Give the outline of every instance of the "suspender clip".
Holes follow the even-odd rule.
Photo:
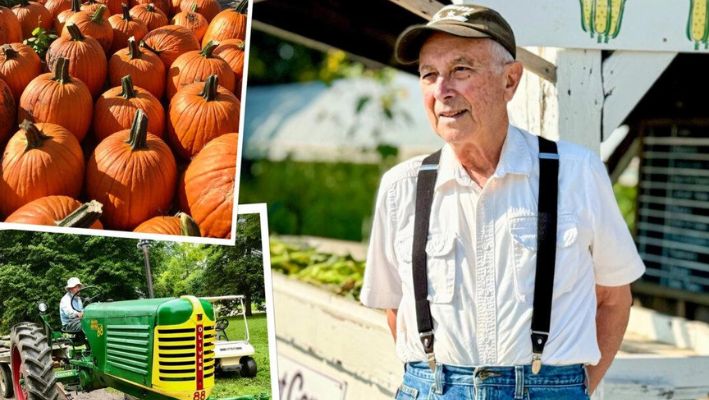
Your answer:
[[[540,370],[542,365],[541,360],[541,356],[545,345],[549,335],[549,333],[544,331],[540,331],[532,330],[532,347],[533,351],[532,360],[532,373],[536,375]]]
[[[433,348],[434,338],[433,331],[428,331],[420,333],[420,339],[423,346],[424,351],[427,357],[427,361],[430,368],[432,372],[435,371],[436,362]]]
[[[540,372],[542,364],[541,359],[541,353],[533,353],[532,358],[532,372],[535,376],[536,375]]]

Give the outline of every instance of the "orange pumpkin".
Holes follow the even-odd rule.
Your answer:
[[[97,0],[97,2],[103,4],[107,7],[109,11],[111,16],[122,13],[122,4],[126,3],[125,2],[124,0]],[[110,16],[106,15],[107,19]]]
[[[218,14],[212,19],[202,40],[203,45],[212,40],[222,41],[228,39],[238,39],[245,40],[247,23],[247,17],[244,13],[248,5],[248,0],[244,0],[234,9],[226,9]]]
[[[201,235],[198,224],[190,216],[180,211],[176,216],[160,216],[154,217],[144,222],[134,229],[134,232],[163,234],[170,235],[193,236],[199,237]]]
[[[24,90],[31,80],[38,76],[41,72],[41,62],[39,57],[31,47],[21,43],[13,43],[11,44],[5,44],[0,47],[0,78],[6,82],[12,91],[15,101],[19,101],[21,95]]]
[[[87,85],[92,96],[96,96],[101,93],[106,78],[107,68],[107,60],[102,46],[97,40],[90,36],[85,36],[76,25],[69,23],[63,28],[68,32],[68,36],[63,35],[54,41],[50,46],[46,55],[46,60],[50,71],[55,71],[55,64],[59,58],[66,58],[71,61],[69,71],[70,75],[77,78]],[[80,15],[83,13],[79,13],[75,15]]]
[[[198,224],[203,236],[208,237],[229,238],[231,233],[234,198],[238,137],[238,133],[230,133],[221,136],[207,144],[192,161],[187,168],[179,183],[178,194],[180,206],[190,214]]]
[[[104,15],[108,10],[105,5],[100,4],[96,11],[92,14],[84,12],[80,12],[73,15],[66,20],[66,23],[60,35],[66,39],[72,39],[72,34],[67,30],[67,25],[74,24],[80,30],[83,35],[92,37],[98,41],[106,53],[111,49],[113,37],[113,29]]]
[[[133,7],[129,12],[132,17],[145,23],[149,31],[151,31],[168,24],[168,19],[165,13],[156,7],[152,2],[148,4],[140,4]]]
[[[22,28],[22,34],[23,40],[32,37],[32,31],[39,26],[46,30],[51,30],[53,21],[52,16],[48,10],[40,3],[26,0],[20,0],[19,4],[13,7],[12,10],[17,17]]]
[[[16,15],[8,8],[0,6],[0,44],[13,43],[22,42],[22,27]]]
[[[95,0],[88,0],[88,1],[80,6],[80,10],[85,12],[89,14],[90,15],[94,14],[98,9],[100,7],[105,4],[99,2]],[[110,11],[105,11],[103,16],[106,18],[109,18],[111,14]]]
[[[61,34],[65,25],[67,20],[72,16],[77,13],[81,12],[81,5],[80,0],[71,0],[71,7],[58,13],[54,19],[54,26],[55,32]]]
[[[189,29],[175,25],[166,25],[150,32],[143,38],[142,46],[156,53],[161,59],[166,68],[170,67],[177,57],[188,51],[195,50],[199,50],[200,46],[194,35]]]
[[[212,75],[203,83],[194,83],[186,86],[173,97],[169,105],[168,136],[173,149],[183,158],[188,159],[195,155],[210,141],[226,133],[238,131],[239,121],[240,102],[231,92],[218,85],[218,79],[216,75]]]
[[[109,61],[109,81],[112,87],[120,85],[123,77],[127,75],[131,75],[135,85],[144,88],[154,95],[158,99],[162,98],[164,92],[165,82],[165,68],[161,59],[154,53],[149,50],[140,48],[134,38],[129,38],[128,42],[129,46],[116,52]]]
[[[0,214],[9,215],[23,205],[33,200],[50,195],[64,195],[75,197],[79,195],[82,185],[84,169],[84,158],[80,145],[72,133],[59,125],[48,123],[33,123],[26,120],[20,125],[21,129],[9,140],[3,155],[0,176]]]
[[[187,11],[192,10],[195,5],[199,13],[205,17],[208,22],[212,20],[217,14],[222,11],[220,3],[216,0],[183,0],[180,4],[181,11]]]
[[[95,136],[100,141],[114,133],[131,127],[136,110],[140,109],[144,111],[149,121],[148,132],[159,137],[163,137],[164,125],[164,108],[158,99],[145,89],[134,87],[130,74],[122,77],[122,85],[108,90],[98,98],[94,110],[93,128]]]
[[[48,0],[44,5],[46,9],[50,12],[53,20],[56,19],[57,15],[63,11],[71,9],[72,5],[72,0]]]
[[[148,30],[147,25],[140,20],[132,18],[130,15],[128,6],[124,4],[122,9],[122,13],[113,15],[108,20],[113,30],[113,39],[110,54],[115,54],[115,52],[128,46],[128,39],[133,36],[138,43],[147,34]]]
[[[170,23],[174,25],[182,26],[191,30],[194,34],[197,40],[201,41],[209,23],[204,16],[195,11],[198,9],[195,3],[190,11],[182,11],[174,15]]]
[[[71,78],[69,74],[69,61],[63,57],[56,61],[55,73],[48,73],[40,75],[31,81],[23,93],[20,99],[18,114],[18,121],[29,119],[38,122],[48,122],[62,126],[74,134],[78,141],[82,140],[87,133],[91,120],[93,105],[91,95],[88,88],[81,80]]]
[[[164,14],[167,16],[170,15],[170,9],[168,0],[131,0],[130,2],[131,6],[141,5],[146,5],[151,3]]]
[[[245,43],[240,39],[227,39],[218,43],[220,45],[215,49],[213,54],[225,60],[235,75],[235,87],[234,94],[240,99],[243,76],[243,74],[245,51],[244,53]]]
[[[4,222],[52,226],[72,227],[81,228],[104,229],[99,219],[102,213],[102,206],[99,202],[93,201],[83,204],[79,201],[69,196],[56,195],[54,196],[46,196],[32,201],[19,208],[8,217]]]
[[[157,215],[164,214],[169,210],[175,188],[177,171],[175,160],[168,146],[158,137],[147,132],[148,121],[142,110],[138,110],[132,128],[115,133],[99,143],[88,163],[86,178],[86,192],[90,198],[96,199],[104,205],[103,221],[108,227],[125,230],[132,230],[144,221]]]
[[[167,80],[167,95],[168,99],[172,98],[178,90],[187,85],[197,82],[203,82],[211,75],[217,75],[219,78],[219,82],[223,87],[232,92],[234,91],[235,81],[234,73],[225,60],[212,54],[218,44],[217,42],[210,42],[200,51],[189,51],[179,56],[173,63],[168,71]]]
[[[14,130],[16,114],[17,114],[17,106],[10,87],[0,78],[0,147],[3,146],[10,133]]]

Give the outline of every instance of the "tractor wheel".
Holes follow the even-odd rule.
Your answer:
[[[39,325],[28,323],[23,323],[13,327],[11,333],[11,364],[13,389],[17,400],[58,400],[59,394],[53,369],[52,351],[48,344],[43,328]]]
[[[8,366],[4,364],[0,364],[0,395],[4,398],[13,398],[13,389],[10,370]]]
[[[251,378],[255,377],[257,373],[257,367],[256,363],[254,359],[248,356],[245,356],[240,359],[241,368],[240,373],[242,377],[246,377]]]

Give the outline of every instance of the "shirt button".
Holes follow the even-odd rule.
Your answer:
[[[486,243],[485,249],[489,251],[490,250],[492,250],[492,244],[488,243],[487,245]]]
[[[490,297],[492,295],[492,291],[490,289],[486,289],[484,293],[486,295],[484,296]]]

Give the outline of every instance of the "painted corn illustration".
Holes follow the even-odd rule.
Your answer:
[[[709,20],[708,16],[709,10],[709,0],[690,0],[690,6],[689,15],[687,23],[687,36],[690,41],[694,42],[695,51],[699,49],[700,43],[703,43],[705,49],[709,47]]]
[[[585,32],[589,32],[592,39],[595,35],[599,43],[603,42],[607,43],[609,39],[616,37],[620,31],[625,4],[627,0],[580,0],[582,17],[581,19],[582,27]]]

